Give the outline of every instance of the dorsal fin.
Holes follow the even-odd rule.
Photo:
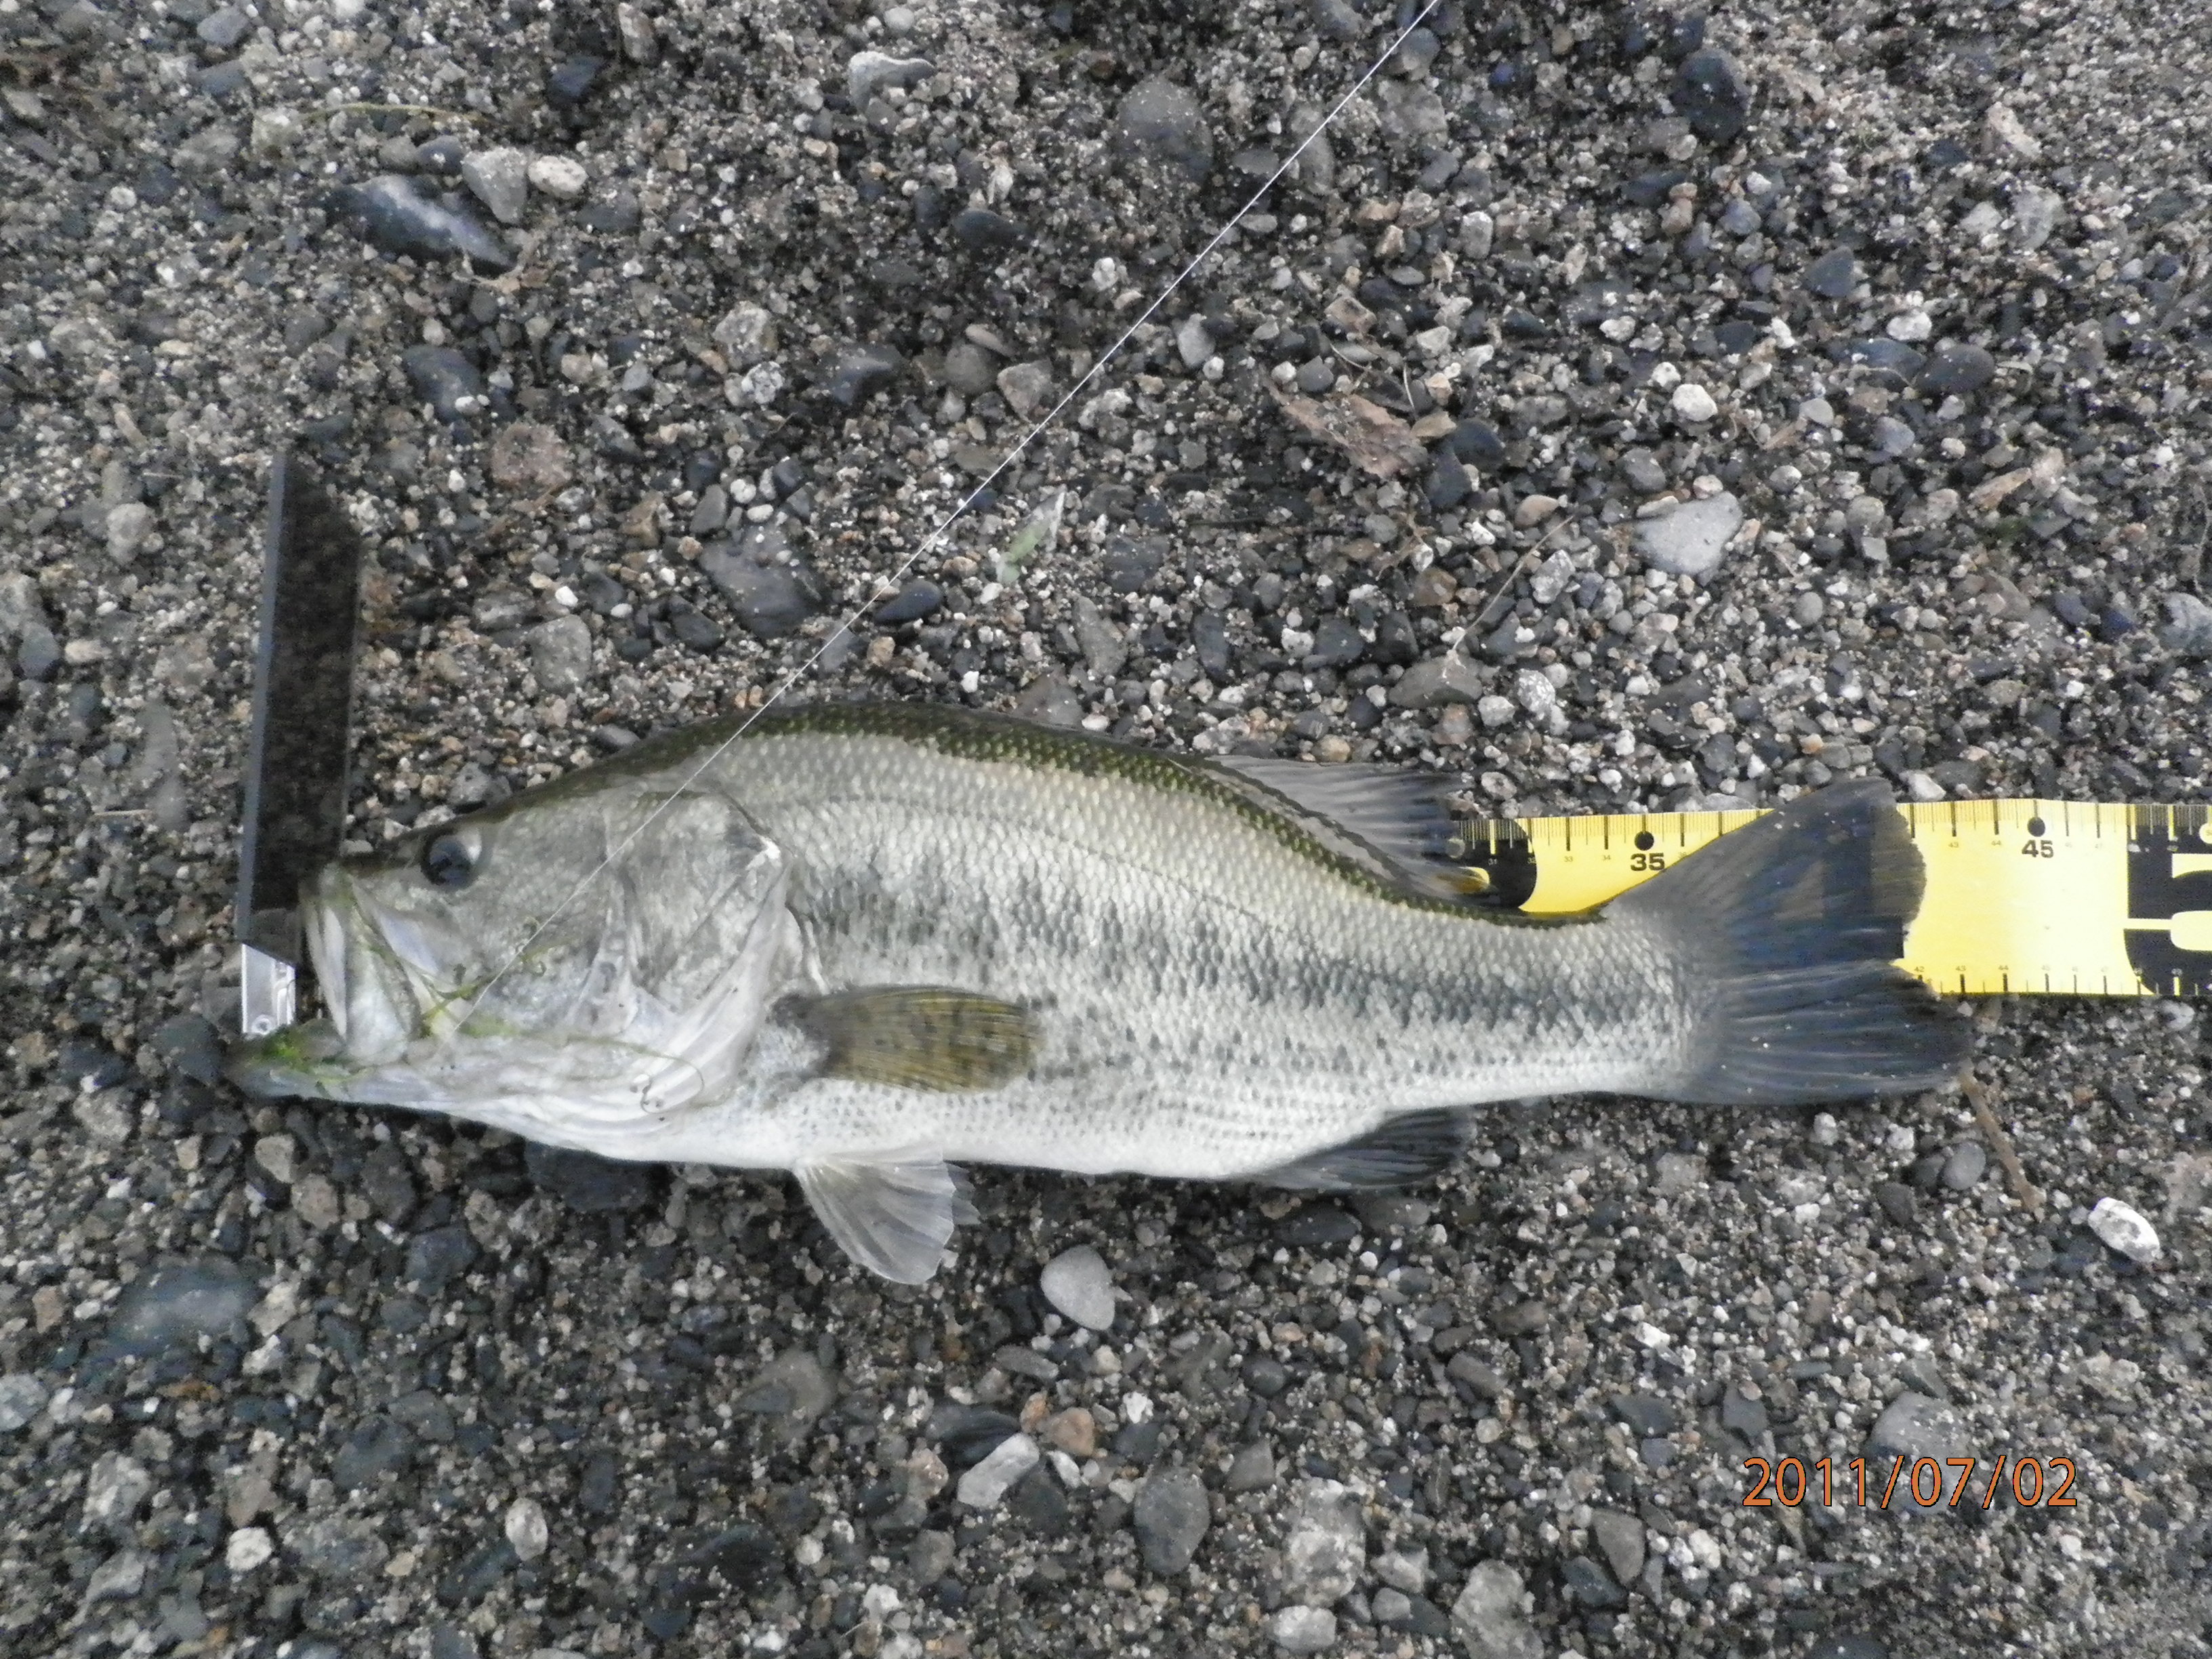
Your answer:
[[[1228,755],[1212,757],[1205,765],[1231,773],[1248,793],[1290,815],[1332,849],[1373,869],[1379,876],[1429,896],[1458,900],[1486,890],[1486,874],[1451,862],[1448,850],[1455,830],[1447,801],[1452,783],[1443,776],[1405,769],[1352,763],[1323,764],[1265,757]]]

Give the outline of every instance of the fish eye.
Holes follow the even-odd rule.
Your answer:
[[[469,885],[476,872],[476,853],[469,840],[458,833],[447,832],[434,836],[423,845],[418,863],[423,875],[433,886],[446,890],[457,890]]]

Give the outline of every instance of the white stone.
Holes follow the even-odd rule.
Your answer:
[[[244,1527],[233,1531],[227,1542],[224,1559],[226,1567],[234,1574],[248,1572],[268,1561],[275,1554],[275,1544],[269,1532],[259,1527]]]
[[[1519,1573],[1501,1561],[1479,1562],[1451,1610],[1451,1624],[1472,1659],[1542,1659],[1543,1644],[1523,1609],[1524,1587]]]
[[[1008,1490],[1041,1461],[1040,1448],[1029,1436],[1019,1434],[1008,1437],[962,1475],[955,1492],[960,1502],[972,1508],[984,1510],[995,1508]]]
[[[1285,1597],[1313,1607],[1327,1607],[1352,1592],[1363,1576],[1365,1562],[1364,1532],[1358,1496],[1337,1481],[1310,1479],[1302,1483],[1286,1532],[1283,1558],[1283,1586]]]
[[[152,509],[142,502],[124,502],[111,508],[106,515],[104,526],[109,556],[119,562],[130,561],[155,526],[155,519]]]
[[[1670,399],[1670,406],[1678,418],[1688,423],[1700,424],[1711,421],[1718,413],[1718,405],[1710,392],[1695,382],[1685,381],[1674,390]]]
[[[154,1479],[143,1464],[122,1453],[111,1451],[98,1456],[86,1477],[82,1511],[83,1523],[89,1528],[125,1525],[134,1520],[137,1509],[153,1490]]]
[[[504,1519],[505,1535],[519,1558],[525,1561],[535,1560],[545,1554],[550,1546],[550,1527],[542,1505],[536,1500],[526,1497],[514,1500],[507,1510]]]
[[[1573,557],[1563,549],[1555,550],[1531,579],[1531,594],[1539,605],[1547,606],[1556,601],[1577,576]]]
[[[1283,1651],[1297,1655],[1318,1654],[1336,1644],[1337,1623],[1334,1614],[1326,1608],[1295,1606],[1280,1608],[1267,1620],[1268,1638]]]
[[[1558,689],[1542,672],[1530,669],[1519,671],[1515,676],[1513,695],[1521,708],[1530,714],[1540,717],[1557,706]]]
[[[590,177],[582,164],[568,156],[541,155],[531,159],[526,170],[529,184],[542,192],[561,201],[574,201],[581,197],[587,187]]]
[[[1080,1246],[1066,1250],[1052,1260],[1043,1270],[1040,1287],[1048,1304],[1063,1316],[1093,1331],[1105,1331],[1113,1325],[1115,1304],[1114,1288],[1109,1269],[1098,1251],[1089,1246]]]
[[[1383,1583],[1408,1595],[1425,1595],[1429,1581],[1429,1564],[1427,1551],[1422,1547],[1389,1551],[1376,1557],[1372,1564],[1376,1577]]]
[[[2160,1243],[2153,1224],[2137,1211],[2120,1200],[2107,1196],[2100,1200],[2091,1211],[2087,1222],[2091,1230],[2112,1249],[2140,1263],[2148,1264],[2156,1260],[2160,1252]]]
[[[43,1408],[49,1395],[46,1385],[35,1376],[26,1371],[0,1376],[0,1433],[11,1433],[27,1426]]]
[[[1669,511],[1638,521],[1636,532],[1638,548],[1648,562],[1673,574],[1704,578],[1721,566],[1729,544],[1744,523],[1744,511],[1734,495],[1724,492],[1709,498],[1684,503]]]
[[[502,224],[520,224],[526,204],[528,159],[525,153],[514,148],[501,147],[469,154],[464,160],[461,171],[464,182]]]

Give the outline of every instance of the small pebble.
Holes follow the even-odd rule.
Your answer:
[[[1301,1482],[1285,1529],[1281,1572],[1285,1596],[1316,1608],[1331,1606],[1355,1589],[1365,1572],[1364,1529],[1358,1496],[1337,1481],[1315,1479]]]
[[[1267,1628],[1269,1639],[1281,1650],[1293,1655],[1310,1655],[1322,1652],[1335,1644],[1338,1636],[1336,1615],[1326,1608],[1304,1606],[1281,1607],[1268,1619]]]
[[[223,1564],[234,1574],[248,1572],[270,1560],[275,1553],[275,1544],[269,1532],[260,1527],[242,1527],[232,1532],[226,1542]]]
[[[1157,1574],[1173,1575],[1188,1569],[1212,1522],[1206,1491],[1196,1474],[1177,1466],[1154,1471],[1145,1478],[1135,1496],[1132,1519],[1146,1567]]]
[[[1182,181],[1194,185],[1203,181],[1212,168],[1214,138],[1196,98],[1188,88],[1162,78],[1142,81],[1125,96],[1115,115],[1115,147],[1122,155],[1181,173]]]
[[[413,180],[403,175],[385,173],[350,193],[353,210],[371,244],[389,253],[428,258],[460,254],[493,270],[505,270],[513,265],[513,256],[491,232],[466,214],[422,196]]]
[[[24,1371],[0,1376],[0,1433],[13,1433],[28,1425],[44,1407],[49,1396],[47,1388],[37,1376]]]
[[[1923,390],[1942,396],[1967,394],[1979,390],[1994,378],[1996,368],[1995,357],[1981,346],[1948,341],[1938,346],[1920,371],[1919,383]]]
[[[881,623],[892,624],[918,620],[933,614],[943,606],[944,592],[936,583],[925,580],[917,580],[908,583],[876,610],[876,619]]]
[[[1213,354],[1214,345],[1212,335],[1203,314],[1194,313],[1186,317],[1176,332],[1176,343],[1178,355],[1186,368],[1194,370],[1200,369]]]
[[[108,511],[104,525],[108,554],[118,563],[130,562],[155,527],[155,517],[153,509],[142,502],[132,501],[118,504]]]
[[[2172,592],[2162,597],[2167,620],[2158,632],[2160,641],[2185,660],[2212,658],[2212,605],[2188,592]]]
[[[1114,1285],[1107,1265],[1097,1250],[1089,1246],[1079,1246],[1058,1255],[1043,1268],[1040,1287],[1048,1302],[1059,1312],[1089,1329],[1103,1332],[1111,1328],[1115,1315]]]
[[[993,1450],[962,1474],[955,1491],[960,1503],[981,1510],[996,1508],[1010,1488],[1041,1461],[1041,1451],[1036,1442],[1027,1435],[1016,1434],[1000,1442]]]
[[[529,159],[523,151],[508,147],[468,153],[460,163],[463,182],[502,224],[513,225],[521,223],[526,205]]]
[[[581,163],[568,156],[542,155],[532,157],[526,166],[526,182],[542,192],[562,202],[579,200],[588,186],[589,174]]]
[[[1805,288],[1820,297],[1838,301],[1849,298],[1856,288],[1861,276],[1856,257],[1850,249],[1838,247],[1820,255],[1806,269],[1803,278]]]
[[[1646,1553],[1645,1527],[1639,1518],[1608,1508],[1594,1510],[1590,1528],[1593,1540],[1618,1583],[1632,1584],[1642,1571]]]
[[[504,1513],[503,1531],[517,1556],[524,1561],[533,1561],[544,1554],[550,1547],[550,1530],[546,1514],[538,1500],[526,1497],[515,1499]]]
[[[1875,1454],[1912,1458],[1930,1457],[1938,1459],[1960,1454],[1966,1449],[1967,1430],[1956,1410],[1948,1403],[1920,1392],[1908,1391],[1899,1395],[1884,1408],[1867,1436],[1864,1449]]]
[[[224,6],[210,13],[200,21],[194,31],[199,40],[219,51],[228,52],[234,48],[251,29],[252,24],[246,13],[235,6]]]
[[[896,349],[882,344],[855,343],[838,346],[827,355],[817,373],[816,384],[842,408],[854,408],[877,390],[890,383],[904,365],[904,358]]]
[[[1044,415],[1051,407],[1054,386],[1051,364],[1042,360],[1015,364],[997,374],[994,385],[1017,416],[1024,420],[1034,420]]]
[[[846,91],[855,109],[865,109],[871,98],[885,88],[911,88],[933,74],[935,66],[927,58],[900,58],[872,49],[855,53],[847,63]]]
[[[1502,1561],[1478,1562],[1450,1611],[1451,1626],[1472,1659],[1542,1659],[1545,1648],[1522,1607],[1526,1585],[1518,1571]]]
[[[2133,1207],[2117,1199],[2106,1197],[2100,1199],[2090,1212],[2087,1222],[2091,1231],[2112,1250],[2145,1266],[2157,1260],[2160,1253],[2160,1241],[2152,1224]]]
[[[1719,412],[1717,402],[1706,389],[1694,382],[1686,381],[1675,388],[1670,398],[1670,407],[1678,418],[1687,423],[1696,425],[1711,422]]]
[[[524,637],[531,657],[532,672],[541,690],[550,695],[568,696],[584,688],[590,678],[592,639],[588,627],[581,617],[566,615],[529,629]]]
[[[1741,70],[1732,56],[1716,49],[1707,48],[1692,52],[1678,67],[1669,94],[1678,112],[1688,118],[1692,131],[1705,143],[1717,146],[1731,144],[1745,130],[1750,93]]]
[[[1978,1182],[1986,1170],[1988,1154],[1981,1141],[1962,1140],[1953,1147],[1946,1157],[1941,1172],[1942,1184],[1952,1190],[1966,1191]]]
[[[1729,543],[1744,524],[1743,508],[1733,494],[1726,493],[1681,504],[1672,510],[1638,522],[1636,532],[1638,548],[1648,562],[1671,574],[1704,578],[1721,568]]]
[[[1277,1466],[1272,1447],[1265,1442],[1255,1442],[1241,1449],[1233,1455],[1231,1466],[1224,1480],[1224,1490],[1232,1494],[1267,1490],[1277,1482]]]

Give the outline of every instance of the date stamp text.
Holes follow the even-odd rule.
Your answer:
[[[1962,1456],[1909,1459],[1899,1454],[1884,1468],[1881,1461],[1857,1456],[1843,1462],[1826,1456],[1808,1462],[1792,1455],[1775,1461],[1756,1456],[1743,1460],[1753,1483],[1743,1506],[1796,1508],[1809,1501],[1825,1507],[1844,1505],[1886,1509],[1910,1502],[1923,1509],[1970,1505],[1987,1509],[2007,1496],[2021,1508],[2076,1507],[2079,1500],[2070,1493],[2077,1478],[2074,1461],[2062,1456],[2042,1458],[2001,1455],[1984,1472],[1978,1459]]]

